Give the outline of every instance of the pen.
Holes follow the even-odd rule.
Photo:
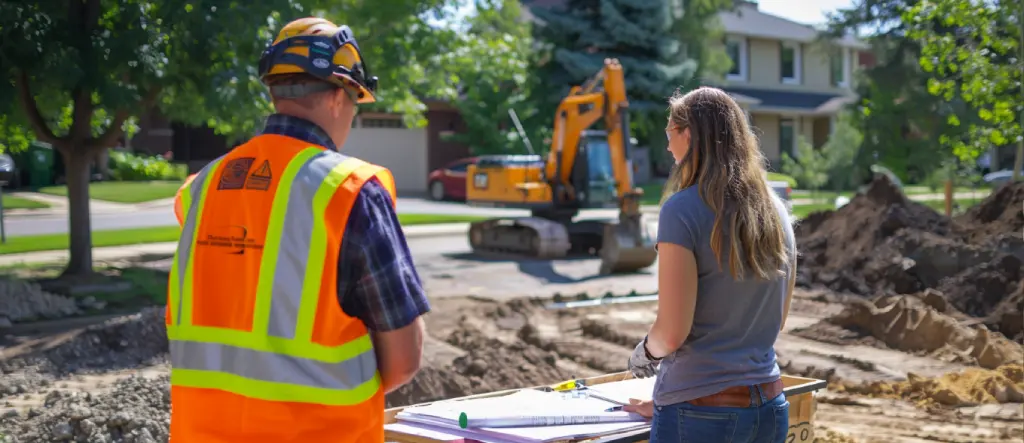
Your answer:
[[[606,412],[612,412],[621,411],[623,410],[623,406],[619,405],[618,406],[614,406],[609,408],[604,411]]]

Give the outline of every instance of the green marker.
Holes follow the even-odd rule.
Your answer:
[[[459,418],[459,425],[461,429],[466,429],[468,424],[468,418],[466,412],[461,412]]]

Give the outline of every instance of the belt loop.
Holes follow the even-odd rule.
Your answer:
[[[755,385],[760,401],[757,406],[760,406],[766,403],[767,403],[768,399],[766,398],[761,385]]]
[[[752,386],[748,386],[748,390],[750,397],[750,407],[759,407],[760,405],[757,400],[759,395],[755,394],[757,387],[756,385]]]

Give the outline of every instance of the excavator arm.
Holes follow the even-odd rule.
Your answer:
[[[628,158],[629,136],[628,103],[622,66],[616,59],[606,59],[603,69],[580,86],[574,86],[560,104],[556,114],[552,144],[545,167],[545,175],[552,184],[554,189],[562,189],[564,194],[555,197],[561,201],[575,199],[570,176],[576,161],[581,134],[596,122],[604,120],[609,145],[614,177],[620,198],[635,194]]]

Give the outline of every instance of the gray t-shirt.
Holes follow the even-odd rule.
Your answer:
[[[710,242],[715,213],[701,199],[697,186],[692,186],[677,193],[664,203],[659,216],[658,242],[678,244],[694,252],[698,268],[697,297],[692,329],[681,347],[663,359],[655,384],[654,399],[656,405],[670,405],[709,395],[730,387],[772,382],[781,376],[773,347],[781,328],[788,282],[785,276],[767,282],[751,277],[738,282],[731,277],[726,259],[720,270]],[[793,254],[795,242],[789,213],[779,198],[772,193],[772,198],[783,221],[787,247]],[[723,258],[727,257],[728,238],[723,240]],[[786,265],[787,276],[793,271]]]

